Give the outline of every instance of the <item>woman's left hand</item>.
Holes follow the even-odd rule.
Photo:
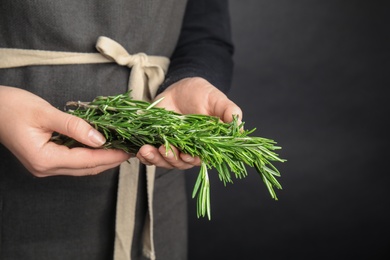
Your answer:
[[[222,121],[227,122],[232,121],[232,115],[238,115],[239,120],[242,120],[242,110],[222,92],[203,78],[196,77],[183,79],[173,84],[162,93],[155,98],[165,97],[157,106],[183,114],[202,114],[220,117]],[[200,165],[201,159],[181,152],[175,148],[167,153],[164,146],[157,148],[150,145],[143,145],[137,154],[137,158],[143,163],[147,165],[155,165],[159,167],[168,168],[188,169]]]

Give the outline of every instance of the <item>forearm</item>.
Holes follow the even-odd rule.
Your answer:
[[[233,65],[233,46],[231,38],[230,20],[227,0],[189,0],[187,7],[179,40],[174,53],[171,58],[171,64],[165,80],[159,90],[160,93],[174,83],[184,78],[193,77],[202,77],[225,93],[229,90],[231,84]]]

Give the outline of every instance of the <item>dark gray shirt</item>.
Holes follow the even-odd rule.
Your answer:
[[[189,76],[202,76],[226,92],[230,84],[232,65],[231,57],[233,50],[230,37],[227,2],[219,0],[193,0],[188,2],[177,0],[151,1],[138,0],[114,1],[75,1],[71,0],[57,1],[34,1],[6,0],[0,2],[0,47],[80,52],[95,52],[95,43],[98,36],[107,36],[122,44],[129,53],[144,52],[151,55],[163,55],[171,58],[171,65],[165,82],[161,87],[161,91],[172,83]],[[112,259],[113,248],[118,170],[113,169],[97,176],[79,177],[68,177],[60,176],[41,179],[33,177],[7,149],[0,144],[0,259]],[[114,64],[39,66],[0,70],[0,85],[7,85],[26,89],[42,97],[61,110],[68,100],[91,100],[97,95],[111,95],[126,92],[129,69]],[[186,259],[185,195],[183,175],[158,169],[155,186],[155,237],[157,259]],[[141,181],[138,202],[135,240],[140,242],[146,197]],[[141,259],[141,245],[135,241],[133,249],[133,259]]]

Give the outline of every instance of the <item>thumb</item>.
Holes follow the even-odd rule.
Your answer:
[[[227,106],[224,112],[223,119],[224,122],[231,122],[233,119],[233,115],[237,117],[239,125],[242,121],[243,114],[241,108],[237,106],[234,102],[230,101],[230,102]]]
[[[88,146],[95,147],[99,147],[103,145],[106,141],[103,135],[84,120],[75,116],[66,113],[58,110],[54,109],[50,116],[51,120],[49,120],[48,126],[51,130],[67,136],[72,138]]]
[[[241,108],[228,98],[219,99],[215,106],[215,114],[221,118],[223,122],[231,122],[233,119],[233,115],[237,116],[238,118],[238,122],[241,123],[243,114]]]

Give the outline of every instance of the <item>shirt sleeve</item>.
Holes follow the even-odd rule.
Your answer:
[[[189,0],[187,4],[186,10],[181,31],[177,45],[171,59],[171,63],[164,82],[160,87],[158,93],[160,93],[172,84],[184,78],[191,77],[201,77],[207,80],[217,88],[226,93],[229,89],[231,84],[233,68],[233,55],[234,49],[231,37],[231,33],[229,7],[227,0]]]

